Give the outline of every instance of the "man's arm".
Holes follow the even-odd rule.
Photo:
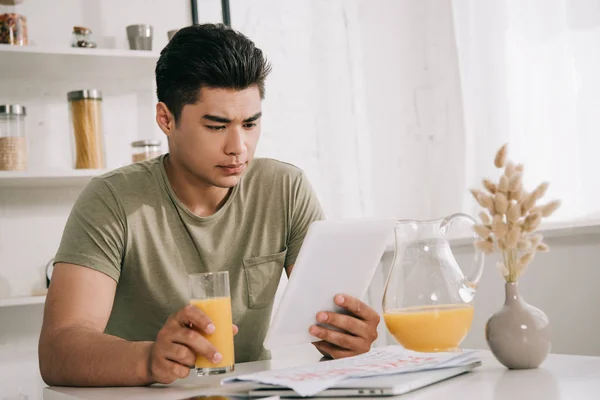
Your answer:
[[[196,307],[189,305],[170,316],[158,334],[155,342],[131,342],[103,333],[111,311],[116,287],[115,281],[100,272],[76,265],[63,263],[57,265],[54,271],[47,299],[39,348],[40,371],[45,382],[50,385],[73,386],[136,386],[154,383],[170,383],[179,378],[187,377],[196,360],[196,355],[202,355],[217,364],[223,357],[199,332],[213,333],[215,328],[205,314]],[[238,329],[234,326],[234,335]]]
[[[148,363],[152,342],[131,342],[103,333],[112,308],[117,283],[105,274],[92,269],[70,264],[56,264],[49,289],[44,314],[44,320],[39,345],[39,353],[40,369],[43,380],[49,385],[78,386],[102,386],[145,385],[152,382],[148,369]]]

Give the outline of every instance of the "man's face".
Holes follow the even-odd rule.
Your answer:
[[[210,185],[225,188],[230,188],[235,186],[253,158],[260,134],[261,100],[258,87],[254,86],[244,90],[202,88],[198,103],[184,106],[177,126],[173,123],[167,133],[170,144],[170,153],[173,158],[191,172],[194,176]]]

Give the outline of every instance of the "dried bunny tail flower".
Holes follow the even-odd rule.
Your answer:
[[[505,243],[503,239],[498,239],[498,248],[503,251],[507,249],[506,248]]]
[[[506,248],[511,249],[517,248],[517,245],[520,238],[521,232],[521,228],[518,226],[513,226],[509,231],[506,236],[505,243]]]
[[[519,190],[522,186],[522,178],[521,174],[515,174],[514,176],[510,178],[509,182],[509,186],[508,190],[511,192],[515,192]]]
[[[500,148],[496,154],[494,161],[494,163],[497,168],[501,168],[505,167],[507,160],[507,143]]]
[[[540,207],[541,212],[543,217],[548,217],[554,213],[560,206],[562,201],[558,200],[554,200],[554,201]]]
[[[504,174],[510,179],[516,172],[516,165],[511,161],[509,161],[506,165]]]
[[[507,220],[508,222],[513,224],[517,222],[521,216],[521,207],[518,203],[514,203],[509,206],[509,208],[507,212]]]
[[[494,208],[496,212],[497,213],[502,214],[506,213],[508,206],[508,201],[506,195],[500,192],[499,192],[495,194],[494,199]]]
[[[508,194],[509,184],[509,180],[507,176],[503,175],[500,179],[497,187],[497,191],[506,194]]]
[[[515,166],[515,171],[518,173],[522,174],[524,169],[524,165],[522,164],[517,164],[516,168]]]
[[[535,255],[535,252],[527,252],[529,253],[525,253],[519,260],[519,262],[520,266],[524,267],[528,265],[533,259]]]
[[[475,242],[475,247],[481,251],[485,253],[492,253],[494,250],[493,242],[492,242],[485,240],[480,240]]]
[[[529,239],[531,243],[532,248],[533,248],[537,247],[538,243],[539,245],[543,239],[543,236],[540,234],[534,234],[536,235],[531,235],[531,237]]]
[[[538,200],[542,198],[545,194],[549,186],[549,182],[544,182],[539,185],[536,188],[530,195],[534,197],[534,200]]]
[[[481,221],[484,225],[491,225],[492,220],[491,219],[489,215],[484,211],[482,211],[478,214]]]
[[[531,250],[533,246],[531,241],[527,239],[520,239],[517,244],[517,248],[522,251],[526,252]]]
[[[481,239],[487,239],[490,237],[491,233],[491,229],[483,225],[475,225],[474,228],[474,230]]]
[[[543,243],[539,243],[536,247],[536,251],[541,252],[548,252],[549,250],[549,246],[547,244]]]
[[[509,271],[505,264],[502,262],[497,262],[496,265],[497,267],[500,271],[503,276],[503,277],[507,277],[509,275]]]
[[[509,191],[509,195],[508,199],[512,201],[513,200],[520,202],[524,197],[524,192],[522,188],[518,189],[520,190],[514,191]]]
[[[521,200],[521,214],[524,215],[529,211],[535,206],[536,198],[533,193],[531,193]]]
[[[501,239],[503,240],[506,235],[508,231],[508,225],[507,225],[503,222],[502,217],[501,215],[495,215],[492,222],[492,231],[496,237],[496,238],[500,240]]]
[[[477,200],[481,206],[488,209],[492,213],[494,213],[495,208],[494,206],[494,202],[491,196],[489,196],[482,192],[481,191],[477,197]]]
[[[478,197],[481,192],[482,194],[481,190],[475,189],[470,189],[470,193],[473,195],[474,199],[478,201]]]
[[[497,187],[495,183],[488,179],[483,179],[482,184],[483,182],[483,186],[492,194],[495,194],[497,190]]]
[[[542,218],[541,213],[535,213],[527,216],[524,222],[522,230],[525,232],[532,232],[536,230],[539,226]]]

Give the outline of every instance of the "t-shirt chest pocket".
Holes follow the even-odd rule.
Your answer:
[[[274,254],[249,258],[244,260],[243,262],[248,292],[248,305],[250,309],[259,309],[268,306],[273,300],[279,284],[285,260],[287,249],[283,251]]]

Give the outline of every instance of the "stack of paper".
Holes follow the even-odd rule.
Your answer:
[[[368,353],[354,357],[317,363],[299,367],[278,370],[266,371],[224,379],[223,384],[242,381],[247,381],[290,388],[301,396],[312,396],[333,386],[344,379],[404,373],[453,367],[466,365],[479,360],[475,351],[428,353],[420,353],[407,350],[399,346],[388,346],[375,349]]]

